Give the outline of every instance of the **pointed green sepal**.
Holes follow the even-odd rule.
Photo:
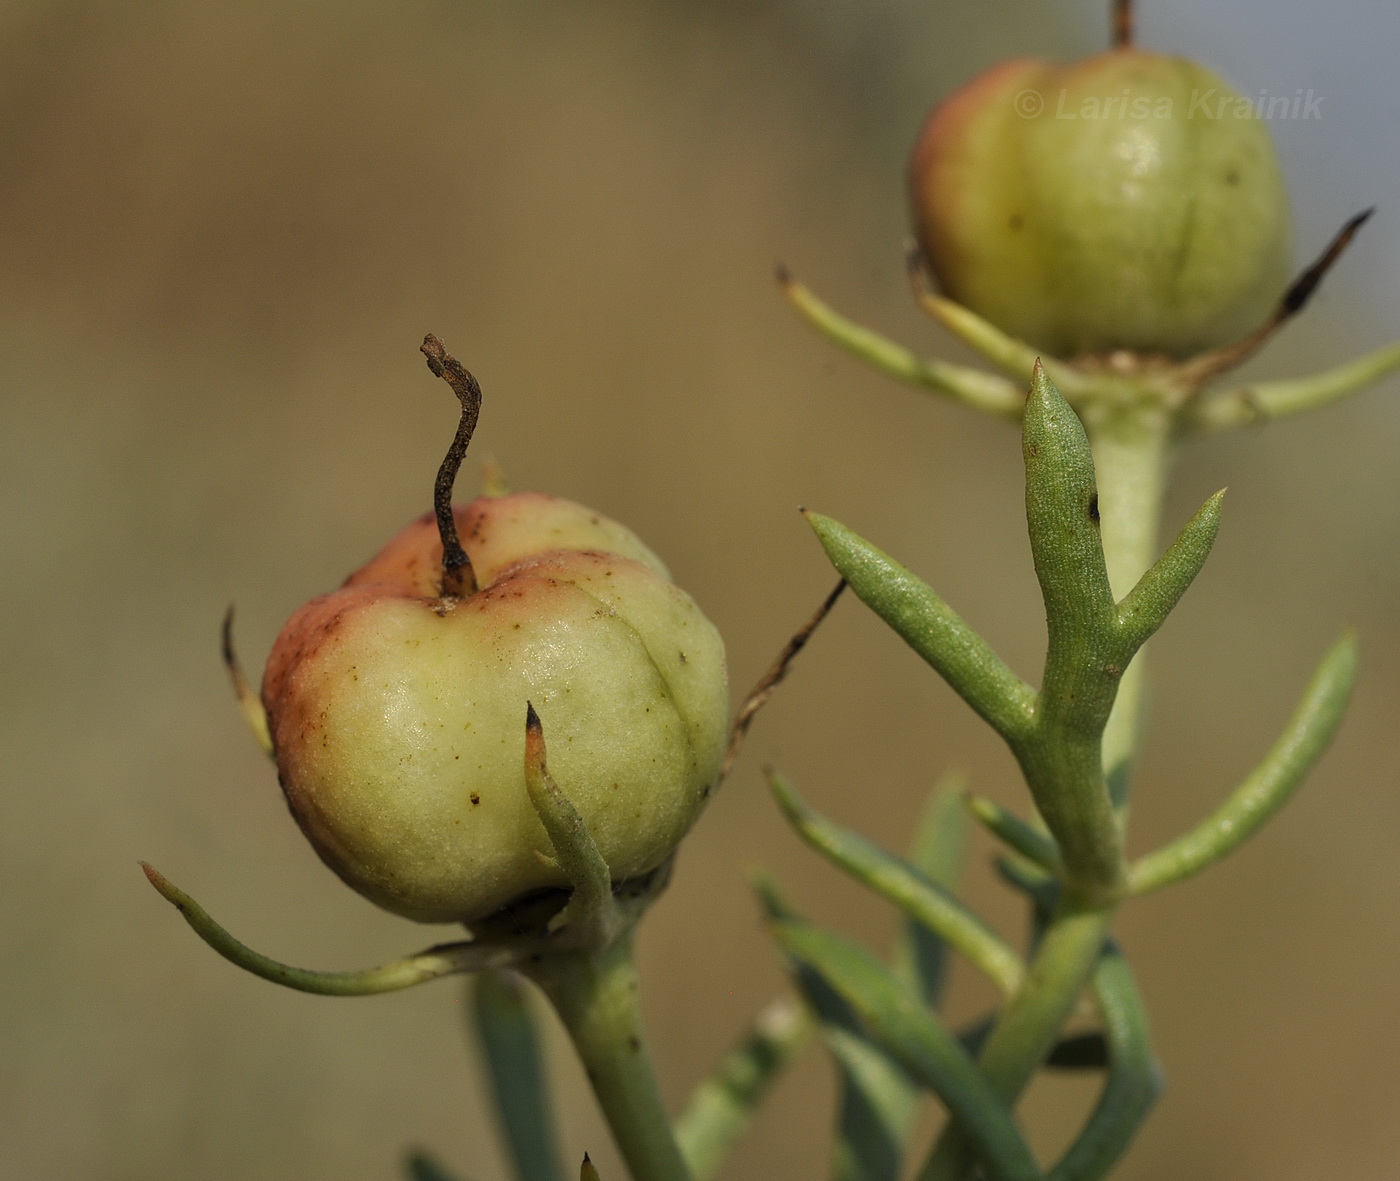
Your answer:
[[[1116,612],[1117,633],[1125,647],[1125,662],[1159,629],[1199,573],[1211,551],[1218,532],[1222,503],[1226,491],[1222,489],[1207,500],[1160,559],[1150,568],[1118,606]]]
[[[559,1181],[563,1174],[539,1039],[522,978],[510,971],[486,971],[474,977],[471,990],[471,1014],[501,1129],[513,1160],[518,1181]]]
[[[498,946],[490,947],[464,942],[436,945],[418,954],[363,971],[338,973],[299,969],[257,953],[226,932],[196,901],[143,861],[140,866],[155,889],[178,910],[197,934],[213,949],[230,962],[262,978],[299,991],[326,995],[349,996],[380,994],[406,988],[448,975],[476,971],[508,961],[512,953]]]
[[[1058,845],[1052,836],[1029,824],[994,802],[983,797],[969,796],[966,800],[967,809],[994,834],[1000,838],[1015,851],[1052,875],[1057,875],[1063,870]]]
[[[1318,408],[1367,388],[1400,368],[1400,342],[1395,342],[1330,370],[1300,378],[1258,382],[1219,392],[1191,402],[1183,416],[1184,422],[1193,430],[1210,432],[1267,421]]]
[[[987,975],[1007,996],[1015,992],[1024,977],[1025,967],[1019,956],[994,932],[946,890],[907,863],[857,833],[829,821],[808,807],[785,780],[774,774],[768,780],[778,804],[801,838],[853,877],[887,899],[941,937]]]
[[[714,1070],[693,1089],[685,1107],[674,1123],[676,1139],[696,1181],[707,1181],[721,1168],[730,1151],[750,1126],[773,1083],[809,1043],[815,1026],[802,1006],[786,996],[769,1004],[759,1015],[748,1034],[720,1061]]]
[[[872,1038],[898,1060],[912,1076],[939,1096],[956,1122],[969,1137],[994,1181],[1040,1181],[1042,1175],[1003,1101],[960,1044],[868,951],[842,938],[799,921],[789,920],[774,924],[774,936],[786,953],[823,979],[857,1013]]]
[[[806,517],[833,564],[859,597],[895,630],[982,717],[1008,741],[1015,742],[1028,732],[1033,722],[1035,692],[1006,666],[988,644],[926,584],[884,553],[833,519],[808,511]]]
[[[1214,814],[1192,830],[1135,863],[1128,874],[1128,890],[1134,894],[1147,893],[1196,874],[1240,846],[1283,806],[1328,746],[1342,720],[1357,671],[1357,646],[1354,634],[1348,631],[1324,657],[1286,728],[1266,757]]]
[[[949,397],[974,409],[1012,419],[1020,418],[1023,399],[1017,386],[1004,378],[978,370],[933,359],[921,358],[906,348],[842,316],[794,279],[785,268],[779,268],[778,281],[783,294],[804,319],[823,336],[877,371],[894,378]]]
[[[525,779],[528,796],[553,846],[553,858],[574,888],[565,917],[569,926],[581,932],[586,928],[595,931],[605,940],[610,938],[617,921],[610,871],[582,816],[548,773],[542,723],[532,704],[527,703],[525,766]]]
[[[929,285],[928,277],[920,268],[910,270],[916,300],[923,311],[1021,386],[1030,380],[1033,368],[1040,359],[1035,349],[1023,341],[1008,335],[970,309],[934,291]],[[1075,375],[1065,367],[1057,366],[1056,381],[1073,384]]]

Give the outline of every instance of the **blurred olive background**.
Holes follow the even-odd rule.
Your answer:
[[[833,579],[794,507],[805,503],[842,518],[928,576],[1028,676],[1037,672],[1043,630],[1024,532],[1016,432],[868,374],[796,322],[770,281],[780,258],[847,312],[933,354],[964,355],[911,307],[902,273],[902,158],[927,104],[999,57],[1030,51],[1068,59],[1103,47],[1106,4],[1085,0],[502,3],[473,0],[120,4],[13,0],[0,6],[0,630],[5,676],[0,864],[0,1178],[389,1181],[406,1145],[425,1144],[476,1181],[506,1176],[463,1036],[456,982],[365,1001],[303,997],[243,975],[208,952],[143,881],[135,861],[149,858],[261,951],[310,966],[353,968],[444,937],[381,914],[340,886],[305,847],[233,705],[216,653],[219,617],[236,600],[244,661],[256,671],[282,620],[303,600],[332,586],[426,503],[456,407],[415,351],[424,331],[437,332],[481,377],[488,397],[474,456],[496,455],[514,485],[568,494],[629,522],[659,551],[728,637],[735,693],[750,684]],[[1204,813],[1270,743],[1320,652],[1346,622],[1361,629],[1365,667],[1349,721],[1306,790],[1260,840],[1209,876],[1127,909],[1120,926],[1152,1011],[1171,1086],[1120,1175],[1125,1179],[1391,1177],[1400,1173],[1400,725],[1398,385],[1394,382],[1325,413],[1193,445],[1181,456],[1166,517],[1173,527],[1222,483],[1232,491],[1215,558],[1153,649],[1156,712],[1138,786],[1134,846],[1162,841]],[[674,1104],[782,981],[747,891],[746,867],[768,865],[808,911],[883,945],[893,918],[796,844],[766,797],[759,768],[778,763],[818,807],[898,847],[938,773],[955,764],[1004,803],[1022,802],[1012,762],[962,705],[855,601],[844,603],[756,728],[740,770],[699,825],[643,938],[646,1002],[665,1089]],[[1383,207],[1307,314],[1250,369],[1263,376],[1319,369],[1397,331],[1397,101],[1390,59],[1400,16],[1379,0],[1323,6],[1144,2],[1142,41],[1206,59],[1248,94],[1320,93],[1322,120],[1273,125],[1296,198],[1300,261],[1358,208]],[[728,1177],[821,1177],[832,1081],[816,1050],[782,1085]],[[567,1147],[624,1176],[567,1050],[552,1031]],[[1089,1081],[1047,1080],[1024,1105],[1038,1147],[1063,1144],[1093,1094]],[[969,896],[1011,934],[1022,916],[988,870],[990,844],[978,841],[968,867]],[[968,1018],[989,998],[963,971],[951,1006]]]

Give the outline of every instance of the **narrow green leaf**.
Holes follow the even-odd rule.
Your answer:
[[[1062,868],[1060,854],[1053,837],[1027,823],[993,801],[984,797],[970,796],[965,800],[968,810],[991,831],[1017,852],[1051,874],[1058,874]]]
[[[805,841],[850,874],[938,934],[986,974],[1008,996],[1018,988],[1024,976],[1024,964],[1009,946],[956,898],[907,863],[854,832],[833,823],[809,808],[781,776],[771,775],[769,784],[781,809]]]
[[[833,1181],[897,1181],[901,1174],[903,1144],[912,1126],[919,1091],[895,1058],[867,1037],[853,1008],[820,974],[806,963],[788,956],[793,979],[806,1004],[819,1021],[824,1039],[838,1069],[840,1097],[832,1166]],[[754,883],[770,922],[801,922],[769,877],[759,876]]]
[[[902,1172],[904,1143],[912,1129],[919,1091],[902,1068],[886,1050],[871,1042],[861,1030],[827,1023],[823,1028],[824,1040],[838,1067],[842,1084],[837,1138],[833,1148],[832,1181],[899,1181]]]
[[[907,863],[933,883],[953,896],[962,870],[968,834],[968,817],[962,803],[965,792],[963,776],[950,772],[931,792],[918,820],[907,858]],[[948,956],[946,943],[931,926],[907,915],[895,950],[893,964],[896,975],[931,1008],[937,1009],[945,980]]]
[[[1042,591],[1053,646],[1056,631],[1092,636],[1103,631],[1111,621],[1114,608],[1100,535],[1098,493],[1089,442],[1081,421],[1037,361],[1023,419],[1023,453],[1025,462],[1027,521],[1035,567]]]
[[[891,626],[972,708],[1009,741],[1018,741],[1033,724],[1035,692],[1010,670],[983,639],[927,585],[888,556],[833,519],[811,512],[805,514],[834,566],[860,598]]]
[[[840,315],[792,277],[785,269],[780,269],[778,276],[780,287],[792,306],[822,335],[874,369],[894,378],[944,395],[975,409],[1013,419],[1019,418],[1024,400],[1020,388],[1003,378],[974,369],[937,360],[921,358],[906,348]]]
[[[555,1135],[555,1127],[540,1046],[523,981],[511,971],[487,971],[476,976],[471,989],[471,1015],[502,1130],[519,1181],[559,1181],[564,1175]]]
[[[194,899],[176,887],[155,869],[144,862],[140,864],[151,884],[177,909],[197,934],[212,948],[230,962],[262,978],[299,991],[327,995],[347,996],[370,995],[403,989],[447,975],[476,971],[505,961],[512,953],[498,946],[488,947],[466,942],[437,945],[418,954],[362,971],[336,973],[301,969],[276,961],[244,945],[218,924]]]
[[[1199,573],[1212,549],[1219,527],[1221,507],[1225,493],[1223,489],[1211,497],[1188,523],[1162,557],[1150,568],[1118,606],[1116,612],[1117,632],[1125,646],[1124,663],[1159,629]]]
[[[692,1091],[685,1108],[674,1124],[677,1140],[696,1181],[705,1181],[716,1173],[736,1143],[748,1129],[774,1081],[809,1042],[814,1027],[804,1008],[787,997],[765,1007],[750,1031]]]
[[[921,260],[914,258],[911,277],[915,285],[915,295],[921,309],[1014,380],[1021,389],[1030,381],[1033,369],[1041,359],[1033,347],[1007,334],[969,309],[935,292],[930,286],[929,277],[918,264]],[[1044,363],[1057,385],[1068,395],[1091,394],[1101,386],[1102,382],[1054,360]]]
[[[788,953],[817,973],[858,1013],[867,1031],[915,1077],[939,1096],[958,1125],[966,1131],[993,1181],[1039,1181],[1041,1174],[1011,1116],[994,1089],[952,1035],[940,1025],[879,961],[858,945],[802,922],[789,920],[774,924],[775,937]]]
[[[1356,675],[1357,646],[1354,634],[1347,631],[1322,660],[1286,729],[1264,759],[1214,814],[1194,829],[1138,861],[1129,871],[1128,886],[1132,893],[1143,894],[1191,876],[1227,855],[1253,835],[1288,799],[1329,744],[1342,720]]]
[[[1145,1012],[1127,963],[1116,947],[1109,946],[1095,969],[1092,984],[1105,1025],[1110,1070],[1099,1099],[1088,1121],[1060,1162],[1049,1172],[1048,1181],[1097,1181],[1106,1176],[1122,1156],[1159,1095],[1162,1085],[1161,1073],[1153,1055]]]

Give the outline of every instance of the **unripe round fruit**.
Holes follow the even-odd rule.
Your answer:
[[[409,525],[338,590],[306,603],[283,628],[267,664],[262,688],[281,782],[294,815],[320,855],[349,885],[388,910],[425,922],[472,922],[538,890],[569,885],[561,873],[535,855],[552,849],[525,791],[524,762],[526,701],[533,703],[545,726],[552,775],[582,815],[617,881],[659,866],[691,826],[718,776],[727,736],[728,699],[722,643],[716,631],[647,547],[622,525],[573,502],[537,493],[523,493],[458,505],[453,513],[480,590],[456,601],[440,598],[442,545],[431,513]]]
[[[908,166],[913,215],[922,248],[944,293],[1014,336],[1061,357],[1124,350],[1182,357],[1234,339],[1263,321],[1283,294],[1290,267],[1287,195],[1267,129],[1250,104],[1209,71],[1192,62],[1123,47],[1066,67],[1028,58],[1004,62],[978,77],[930,112]]]

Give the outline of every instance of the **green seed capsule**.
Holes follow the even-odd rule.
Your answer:
[[[1026,58],[1004,62],[978,77],[931,111],[912,153],[909,170],[914,221],[921,246],[944,293],[1018,338],[1058,356],[1128,351],[1182,357],[1234,339],[1264,320],[1284,291],[1289,271],[1288,197],[1259,107],[1194,62],[1121,48],[1066,67]]]

